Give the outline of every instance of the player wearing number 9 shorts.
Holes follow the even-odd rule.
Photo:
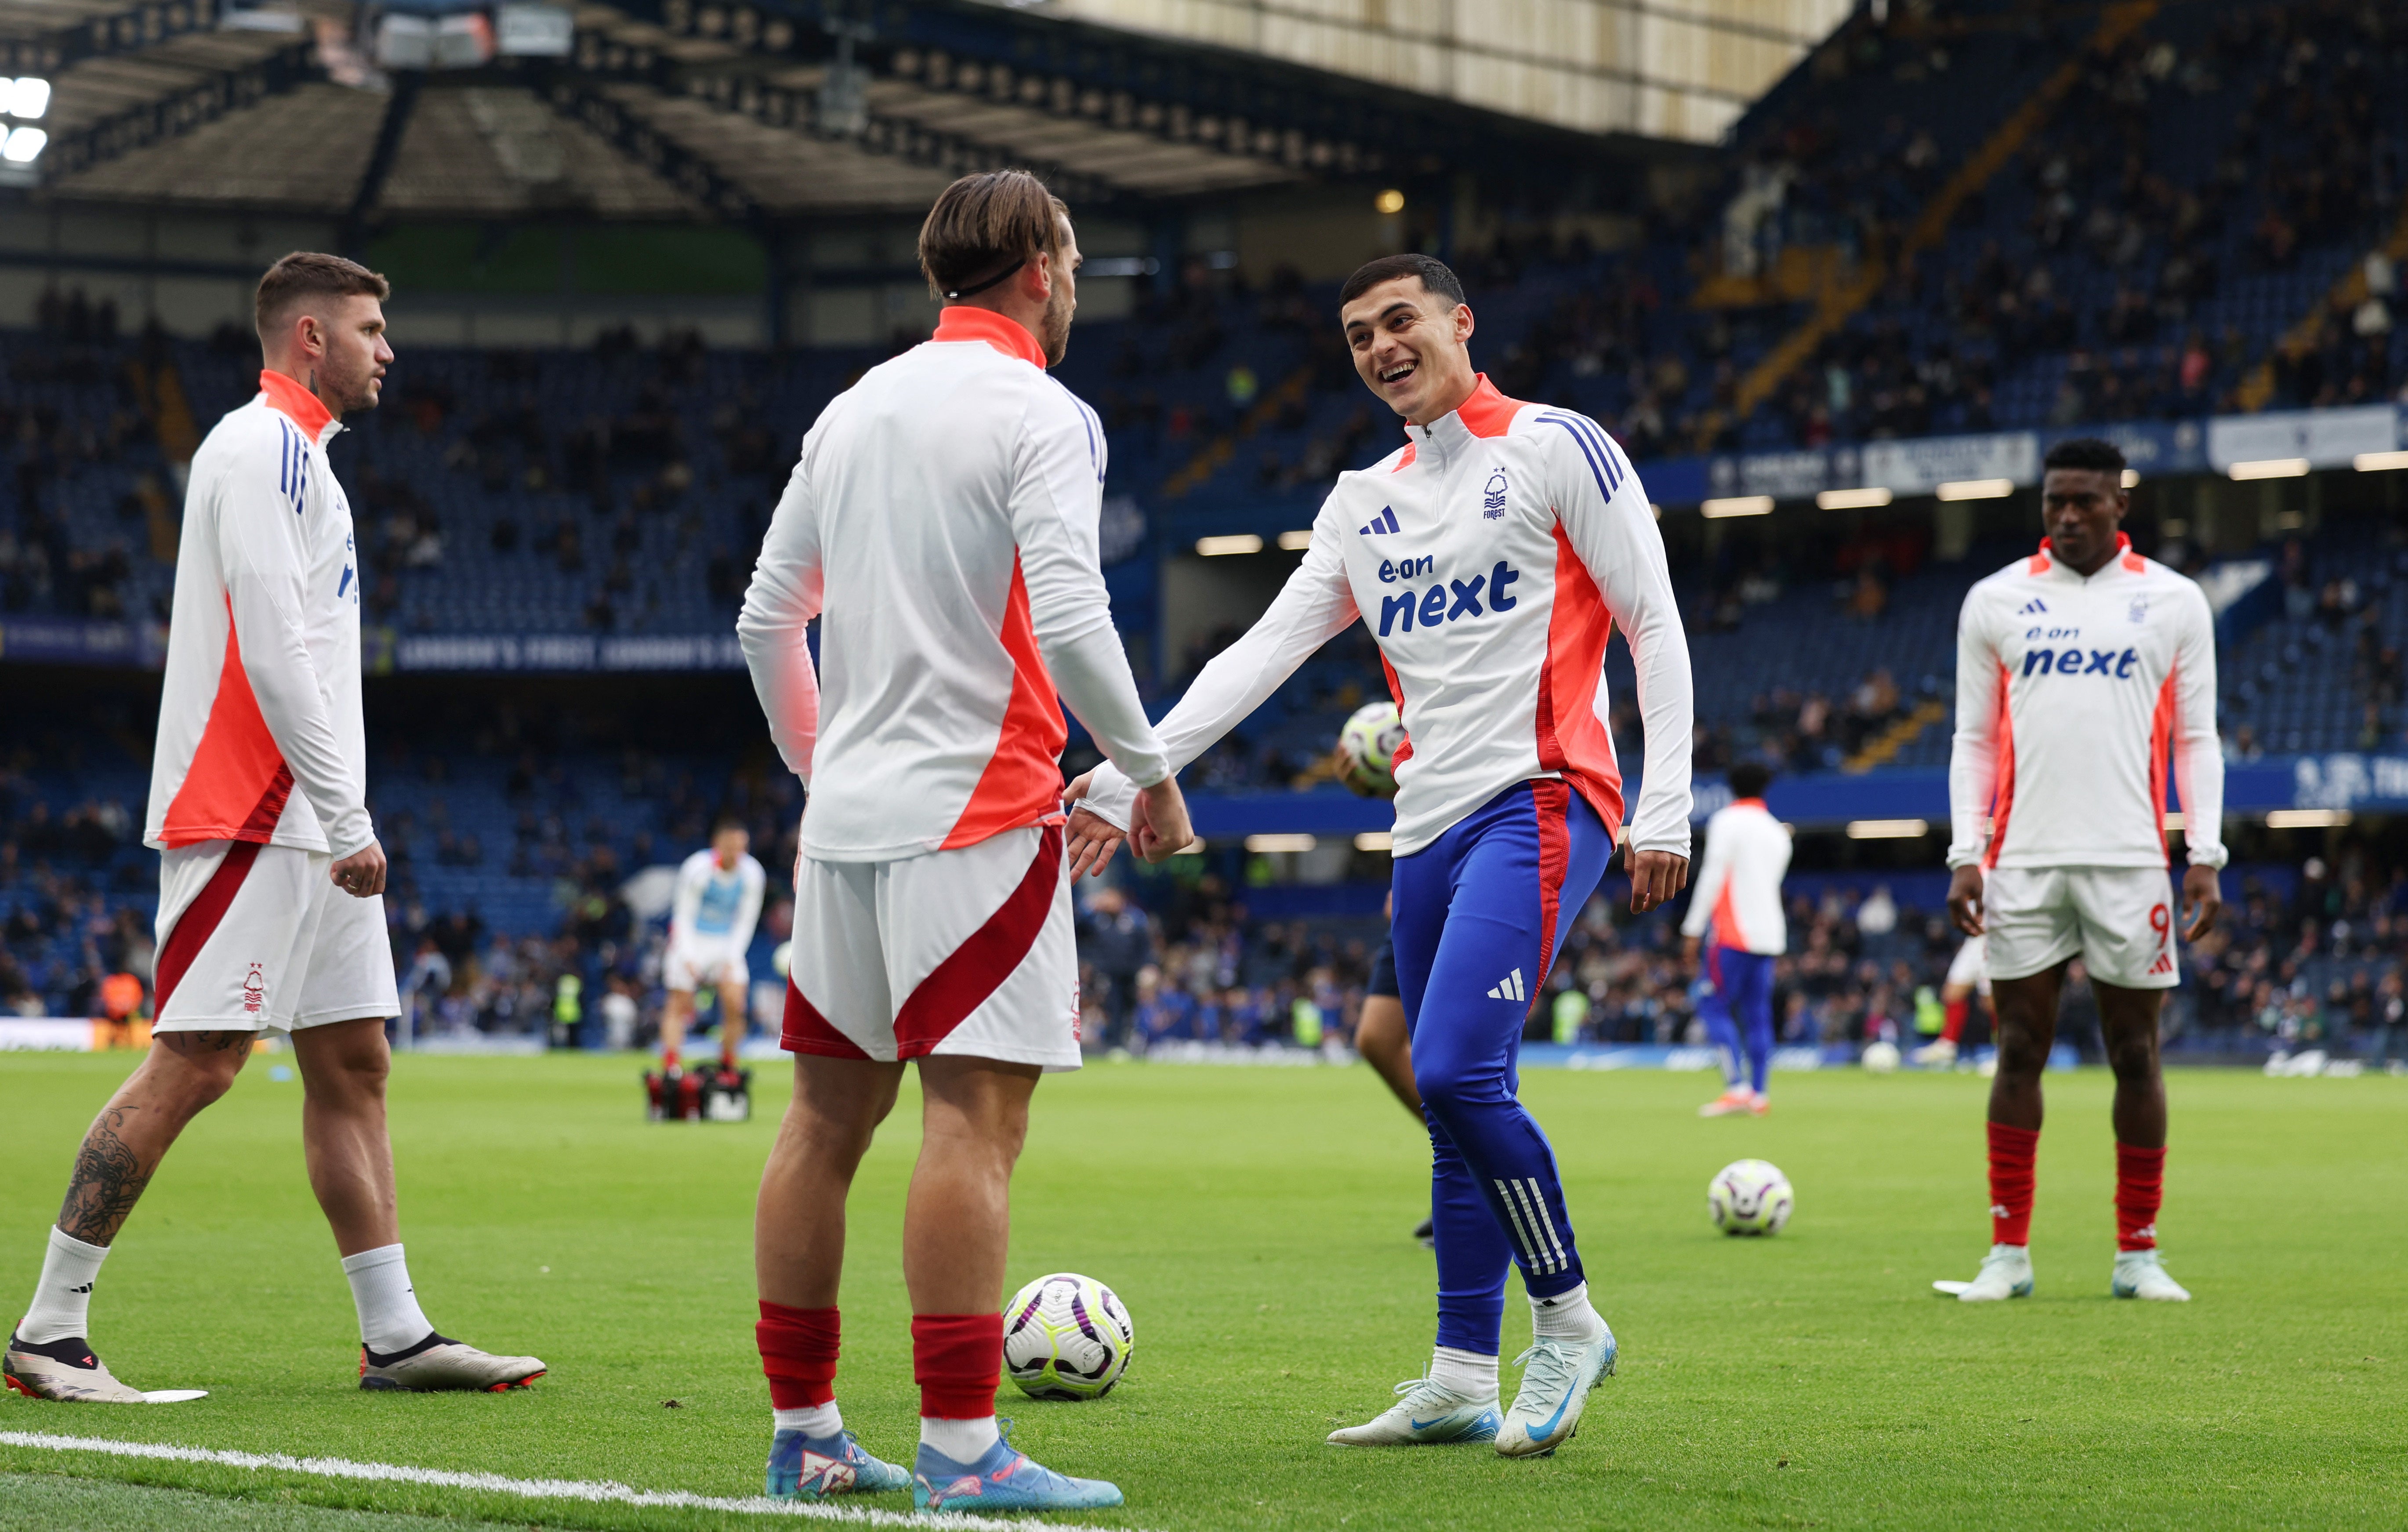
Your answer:
[[[2165,814],[2170,772],[2184,810],[2188,863],[2178,899],[2188,910],[2187,939],[2203,936],[2220,909],[2222,768],[2215,718],[2215,652],[2209,603],[2192,580],[2135,552],[2118,527],[2128,507],[2121,451],[2103,440],[2061,441],[2047,455],[2042,498],[2046,536],[2038,551],[1976,584],[1959,616],[1958,713],[1952,759],[1951,916],[1969,937],[1985,937],[2000,1051],[1987,1117],[1993,1247],[1973,1281],[1934,1284],[1968,1302],[2020,1296],[2032,1291],[2028,1239],[2043,1068],[2052,1047],[2063,977],[2077,952],[2087,967],[2115,1081],[2118,1252],[2110,1286],[2116,1296],[2187,1300],[2157,1258],[2156,1222],[2161,1202],[2167,1115],[2157,1041],[2161,994],[2179,983],[2175,892],[2169,876]]]

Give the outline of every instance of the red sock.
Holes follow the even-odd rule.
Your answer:
[[[2165,1148],[2144,1149],[2118,1142],[2115,1202],[2120,1253],[2157,1248],[2156,1221],[2162,1200],[2162,1181]]]
[[[2040,1133],[1993,1122],[1987,1124],[1989,1178],[1994,1244],[2027,1246],[2034,1190],[2036,1149]]]
[[[1963,997],[1946,1001],[1943,1026],[1940,1037],[1953,1044],[1960,1040],[1970,1010],[1970,1000]]]
[[[762,1300],[756,1338],[774,1408],[782,1410],[810,1408],[831,1402],[840,1340],[839,1310],[834,1307],[816,1309],[791,1308]]]
[[[681,1052],[678,1048],[664,1048],[663,1056],[663,1067],[665,1071],[678,1069],[681,1065]]]
[[[922,1392],[921,1415],[939,1419],[981,1420],[992,1417],[1002,1367],[1002,1316],[998,1311],[981,1314],[947,1315],[916,1314],[911,1321],[915,1379]]]

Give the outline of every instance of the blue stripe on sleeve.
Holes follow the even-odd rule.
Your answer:
[[[1580,428],[1590,423],[1575,417],[1551,412],[1539,416],[1541,422],[1559,425],[1570,436],[1590,467],[1602,497],[1610,501],[1621,480],[1610,452],[1600,455],[1598,445]]]

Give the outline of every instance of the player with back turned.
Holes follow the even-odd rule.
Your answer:
[[[1785,952],[1786,927],[1781,890],[1793,849],[1787,830],[1771,815],[1763,800],[1771,774],[1760,762],[1743,761],[1731,767],[1728,780],[1735,800],[1709,817],[1705,850],[1682,930],[1686,959],[1697,964],[1703,987],[1697,1009],[1726,1065],[1727,1090],[1700,1110],[1702,1116],[1764,1115],[1769,1111],[1768,1074],[1774,1039],[1773,977],[1778,957]]]
[[[32,1306],[7,1346],[7,1384],[33,1397],[95,1402],[142,1402],[98,1361],[87,1338],[87,1308],[103,1261],[158,1166],[191,1120],[227,1092],[262,1033],[289,1034],[304,1089],[302,1136],[308,1178],[335,1238],[361,1322],[361,1387],[408,1390],[513,1388],[543,1375],[538,1359],[492,1355],[437,1334],[418,1306],[400,1243],[384,1090],[390,1061],[383,1022],[400,1010],[381,899],[387,864],[367,812],[359,625],[360,574],[350,508],[325,454],[345,413],[375,408],[393,351],[385,339],[384,278],[334,255],[297,252],[280,259],[260,280],[254,307],[264,362],[258,394],[216,423],[193,460],[179,548],[144,843],[161,852],[153,1041],[142,1064],[108,1101],[82,1141]]]
[[[1968,1302],[2027,1296],[2034,1284],[2028,1243],[2042,1089],[2068,963],[2078,952],[2087,968],[2113,1074],[2118,1245],[2110,1288],[2116,1296],[2186,1302],[2190,1295],[2165,1271],[2156,1247],[2168,1124],[2157,1032],[2162,994],[2178,983],[2176,895],[2170,884],[2164,817],[2169,760],[2184,813],[2188,863],[2178,893],[2184,939],[2202,938],[2219,913],[2223,767],[2215,723],[2216,668],[2212,611],[2195,582],[2133,551],[2119,526],[2128,508],[2122,453],[2109,442],[2086,438],[2058,442],[2045,457],[2042,494],[2044,537],[2038,551],[1974,585],[1959,618],[1956,729],[1951,758],[1950,915],[1969,937],[1984,937],[1997,1015],[1998,1057],[1987,1113],[1993,1246],[1974,1280],[1934,1284]]]
[[[1455,274],[1433,257],[1402,254],[1368,263],[1341,287],[1339,318],[1364,384],[1406,421],[1407,445],[1372,468],[1342,475],[1318,514],[1302,563],[1256,625],[1208,665],[1158,730],[1174,765],[1190,762],[1258,707],[1313,651],[1360,619],[1380,645],[1411,745],[1398,757],[1392,938],[1414,1076],[1431,1138],[1440,1325],[1428,1370],[1374,1420],[1330,1435],[1334,1446],[1489,1441],[1505,1456],[1544,1456],[1572,1436],[1591,1389],[1612,1371],[1617,1343],[1592,1304],[1552,1144],[1518,1098],[1517,1046],[1563,941],[1625,830],[1622,776],[1608,728],[1602,659],[1615,626],[1628,636],[1648,752],[1641,795],[1627,826],[1633,909],[1651,909],[1678,893],[1688,872],[1692,702],[1689,660],[1660,537],[1637,474],[1599,426],[1573,413],[1506,398],[1469,364],[1473,317]],[[1130,814],[1131,784],[1109,765],[1073,784],[1075,869],[1110,855],[1125,827],[1142,852],[1157,837]],[[1498,1374],[1507,1271],[1519,1263],[1535,1336],[1516,1398],[1500,1414]]]
[[[931,340],[873,368],[819,416],[771,523],[738,628],[774,741],[810,792],[801,830],[783,1047],[796,1054],[795,1095],[763,1177],[756,1224],[760,1348],[775,1412],[768,1492],[788,1498],[910,1485],[923,1510],[1072,1509],[1120,1504],[1118,1489],[1038,1466],[998,1435],[1009,1185],[1039,1073],[1081,1066],[1080,1005],[1057,760],[1068,735],[1055,686],[1108,756],[1143,785],[1146,820],[1173,849],[1190,839],[1182,795],[1140,705],[1098,566],[1098,523],[1107,459],[1097,418],[1046,372],[1067,350],[1080,254],[1066,208],[1025,171],[966,176],[939,195],[920,236],[922,269],[947,303]],[[834,1398],[847,1190],[876,1128],[895,1103],[906,1063],[917,1063],[924,1127],[904,1217],[904,1267],[922,1421],[913,1472],[871,1459],[846,1430]],[[806,635],[815,616],[823,626],[816,670]]]

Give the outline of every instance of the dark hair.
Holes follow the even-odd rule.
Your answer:
[[[2120,475],[2127,466],[2127,461],[2121,451],[2111,442],[2097,437],[2080,437],[2058,441],[2050,448],[2044,459],[2044,469],[2097,470]]]
[[[1760,798],[1769,786],[1773,775],[1770,767],[1757,761],[1744,760],[1732,765],[1727,774],[1728,784],[1735,798]]]
[[[731,829],[744,831],[749,834],[749,827],[743,816],[731,809],[720,812],[713,818],[711,835],[714,840],[720,833]]]
[[[1338,299],[1341,308],[1376,285],[1400,278],[1418,277],[1425,289],[1454,306],[1465,302],[1465,293],[1461,281],[1451,268],[1434,257],[1416,253],[1406,253],[1377,258],[1357,268],[1345,281]]]
[[[260,279],[255,295],[255,325],[263,340],[282,324],[294,307],[308,300],[365,295],[383,300],[391,295],[387,279],[350,260],[327,253],[294,251],[276,262]]]
[[[1025,171],[1007,169],[968,175],[956,179],[939,194],[924,222],[918,239],[918,262],[934,295],[949,299],[966,298],[999,283],[1041,251],[1059,261],[1068,208],[1037,177]]]

